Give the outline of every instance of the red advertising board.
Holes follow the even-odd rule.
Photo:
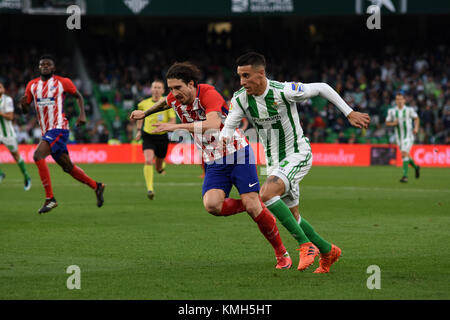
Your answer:
[[[144,159],[141,144],[124,144],[118,145],[96,144],[74,144],[68,146],[71,158],[76,163],[143,163]],[[313,155],[313,165],[340,166],[371,166],[371,152],[372,148],[380,148],[380,145],[358,144],[311,144]],[[411,154],[417,164],[426,167],[450,167],[450,145],[414,145],[411,150]],[[199,151],[193,144],[181,144],[170,143],[168,153],[166,159],[167,163],[184,164],[200,164],[201,162]],[[19,151],[23,159],[28,163],[33,162],[33,155],[36,145],[19,145]],[[252,147],[255,153],[257,160],[257,164],[265,164],[264,150],[261,144],[254,143]],[[5,146],[0,145],[0,163],[12,163],[14,160]],[[394,164],[401,165],[401,155],[397,148],[395,161],[389,161]],[[385,145],[384,147],[396,150],[396,145]],[[54,162],[52,158],[48,157],[47,162]]]

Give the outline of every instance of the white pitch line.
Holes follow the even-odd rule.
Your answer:
[[[300,183],[300,190],[317,189],[323,189],[339,191],[341,190],[348,191],[380,191],[403,192],[420,192],[443,193],[450,193],[450,190],[434,189],[426,189],[422,188],[418,189],[384,188],[380,187],[363,187],[341,186],[305,186],[303,187]],[[176,187],[187,187],[202,186],[202,182],[155,182],[155,185],[159,186]],[[144,182],[116,183],[112,185],[106,182],[106,186],[131,187],[140,187],[145,186]],[[14,187],[19,186],[23,186],[23,183],[16,179],[17,180],[4,181],[0,186],[12,186]],[[84,185],[80,183],[58,183],[53,186],[60,187],[84,187]],[[36,186],[36,181],[32,188],[40,187],[42,186]]]
[[[361,191],[381,191],[404,192],[427,192],[446,193],[450,193],[450,190],[432,189],[422,189],[424,188],[416,189],[407,189],[393,188],[371,187],[361,187],[341,186],[305,186],[303,189],[307,190],[308,189],[332,189],[337,191],[341,190],[356,191],[360,190]],[[302,190],[302,187],[300,184],[300,190]]]

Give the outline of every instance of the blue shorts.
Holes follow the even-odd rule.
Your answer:
[[[69,130],[63,129],[53,129],[48,131],[42,136],[42,140],[47,141],[51,148],[51,155],[56,162],[63,153],[68,153],[67,144],[69,136]]]
[[[220,189],[224,191],[227,198],[233,185],[235,185],[240,195],[249,192],[259,192],[260,188],[255,159],[253,152],[249,145],[228,156],[210,163],[205,163],[205,176],[202,189],[202,197],[209,189]]]

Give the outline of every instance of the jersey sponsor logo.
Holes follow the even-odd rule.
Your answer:
[[[37,98],[37,102],[38,106],[43,107],[50,106],[54,105],[55,99],[54,97],[49,97],[51,98]]]
[[[260,125],[276,123],[278,121],[282,119],[280,115],[274,115],[274,116],[266,118],[258,118],[252,117],[252,119],[255,123]]]
[[[250,184],[247,186],[251,187],[255,186],[258,182],[256,182],[252,184],[248,183]]]

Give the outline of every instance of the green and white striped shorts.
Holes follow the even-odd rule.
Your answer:
[[[11,152],[16,152],[18,149],[17,139],[14,137],[0,137],[0,144],[4,144]]]
[[[408,138],[406,138],[401,140],[401,143],[398,143],[399,147],[401,152],[409,152],[414,142],[414,139]]]
[[[312,153],[308,142],[304,139],[301,139],[305,142],[299,145],[300,151],[299,153],[295,153],[288,156],[276,167],[268,167],[267,170],[268,176],[276,176],[283,180],[285,187],[285,192],[281,197],[281,198],[289,208],[299,205],[300,190],[299,192],[299,183],[306,175],[309,171],[312,165]]]

